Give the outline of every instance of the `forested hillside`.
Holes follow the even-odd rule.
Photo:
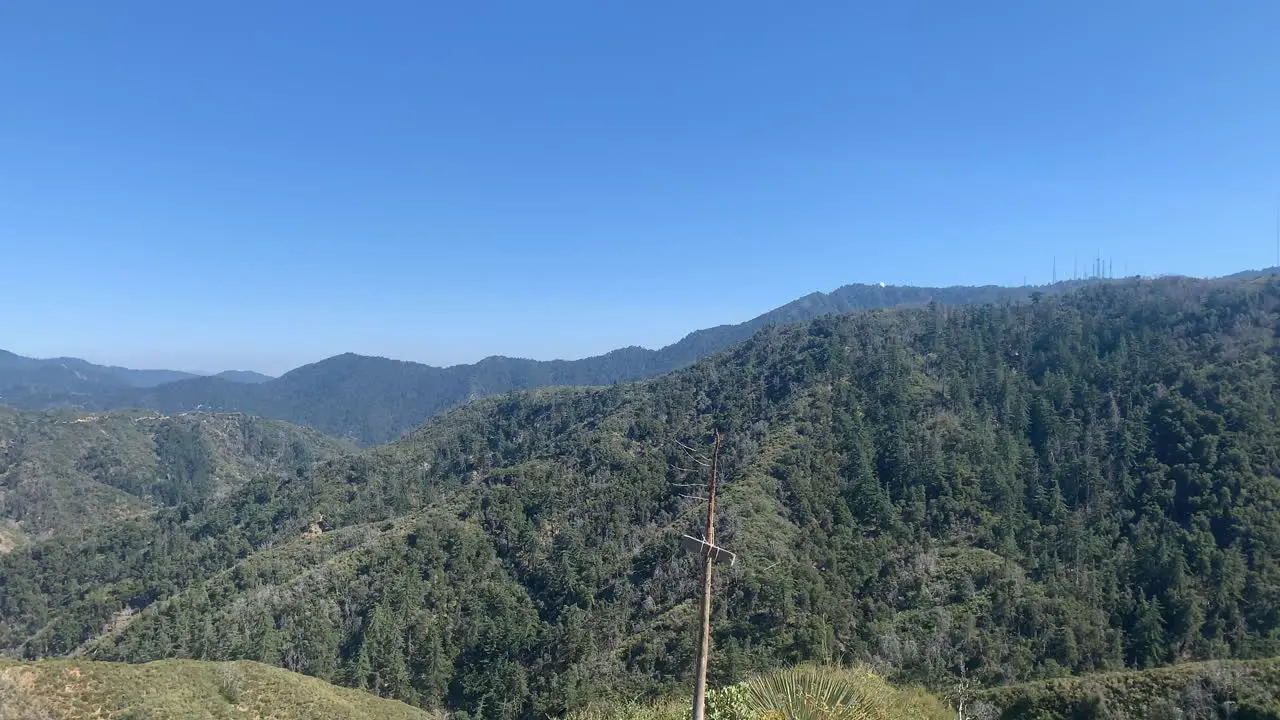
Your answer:
[[[756,669],[807,659],[866,660],[900,680],[948,691],[962,679],[989,686],[1060,675],[1212,658],[1280,655],[1280,424],[1275,356],[1280,325],[1280,279],[1245,281],[1170,280],[1108,284],[1016,305],[871,311],[764,330],[746,342],[682,371],[638,384],[503,395],[446,412],[404,440],[279,479],[258,478],[227,496],[20,549],[0,560],[0,646],[26,658],[77,652],[99,659],[252,658],[428,707],[464,708],[479,718],[532,718],[571,710],[595,699],[672,691],[690,677],[694,657],[696,569],[676,540],[700,520],[681,443],[704,446],[715,427],[727,437],[718,539],[740,555],[737,566],[718,575],[712,677],[718,686]]]
[[[0,402],[27,408],[70,406],[94,410],[143,407],[169,413],[199,409],[242,412],[281,419],[366,444],[387,442],[422,424],[431,416],[469,400],[515,390],[554,386],[599,386],[656,376],[685,366],[746,339],[769,324],[803,321],[824,315],[868,308],[923,305],[933,301],[949,305],[1024,300],[1037,290],[1029,287],[958,287],[938,288],[850,285],[828,293],[814,293],[743,323],[696,331],[676,343],[656,351],[633,346],[577,361],[540,361],[494,356],[473,364],[445,368],[347,353],[296,369],[274,380],[253,374],[223,373],[214,377],[196,377],[140,388],[120,384],[64,387],[40,382],[8,383],[0,371]],[[1053,294],[1082,285],[1065,281],[1037,291]],[[56,367],[58,380],[68,373],[65,367]]]
[[[26,412],[0,407],[0,549],[6,551],[25,538],[37,539],[152,512],[156,506],[200,503],[223,496],[259,475],[281,475],[305,470],[312,464],[353,448],[344,443],[307,428],[241,415],[188,414],[169,417],[141,410],[91,414],[69,412]]]

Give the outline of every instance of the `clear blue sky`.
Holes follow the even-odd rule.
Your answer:
[[[0,9],[0,347],[31,355],[78,355],[98,362],[213,370],[232,367],[275,372],[346,350],[448,365],[497,354],[544,358],[585,356],[627,344],[662,346],[699,327],[741,321],[806,293],[851,283],[952,284],[1047,282],[1055,254],[1060,277],[1099,249],[1131,272],[1215,275],[1274,263],[1276,210],[1280,195],[1280,3],[1274,0],[1009,2],[514,1],[510,2],[191,0],[7,0]]]

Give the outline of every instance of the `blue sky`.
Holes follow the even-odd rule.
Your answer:
[[[31,355],[78,355],[99,362],[198,369],[246,368],[274,372],[347,350],[448,365],[497,354],[542,358],[579,357],[630,344],[661,346],[698,327],[743,320],[809,292],[861,281],[925,285],[1047,282],[1055,255],[1060,277],[1097,251],[1113,257],[1117,271],[1216,275],[1274,263],[1280,160],[1280,2],[1120,2],[634,2],[210,1],[13,0],[0,5],[0,308],[0,347]]]

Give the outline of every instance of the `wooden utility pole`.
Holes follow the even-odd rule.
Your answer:
[[[716,559],[715,534],[715,512],[718,454],[722,437],[716,430],[713,452],[711,460],[708,493],[708,507],[704,542],[707,549],[703,553],[703,592],[701,610],[701,643],[696,678],[692,720],[705,720],[706,683],[710,649],[710,633],[712,586],[712,568]]]

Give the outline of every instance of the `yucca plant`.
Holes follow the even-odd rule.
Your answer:
[[[865,667],[842,668],[838,667],[800,666],[752,679],[745,684],[744,704],[755,717],[770,720],[949,720],[951,715],[937,699],[918,692],[905,693],[896,689]]]
[[[707,698],[707,720],[954,720],[955,714],[936,697],[922,690],[895,688],[865,667],[800,666],[763,675],[742,683],[710,691]],[[688,700],[681,696],[653,704],[602,702],[571,714],[566,720],[687,720],[691,711]]]

